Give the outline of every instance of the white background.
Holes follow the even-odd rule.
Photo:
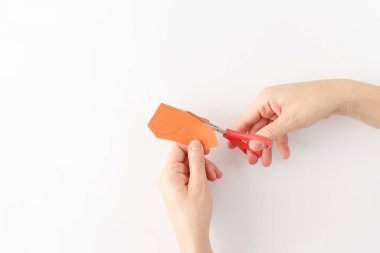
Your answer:
[[[331,78],[350,78],[380,85],[380,22],[378,1],[303,0],[279,1],[121,1],[107,0],[32,1],[0,0],[0,252],[131,252],[177,252],[177,245],[156,185],[163,164],[171,143],[154,137],[146,126],[159,103],[163,102],[201,115],[224,127],[233,127],[240,115],[263,88],[274,84]],[[266,253],[329,252],[379,252],[380,220],[380,159],[379,153],[380,131],[353,120],[335,116],[310,128],[290,134],[291,158],[284,162],[275,150],[273,165],[267,169],[260,165],[249,166],[241,152],[227,149],[225,140],[220,139],[220,146],[212,150],[210,157],[224,172],[224,179],[210,185],[215,199],[211,238],[215,252],[262,252]]]

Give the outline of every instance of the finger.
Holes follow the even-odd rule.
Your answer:
[[[264,118],[260,118],[260,120],[255,123],[249,131],[249,134],[254,134],[260,129],[266,125],[268,120]],[[247,154],[248,162],[253,165],[256,164],[259,158],[255,153],[250,150],[248,150]]]
[[[251,128],[249,131],[249,134],[254,134],[262,128],[268,124],[268,120],[265,118],[260,118],[260,120],[255,123]]]
[[[259,107],[260,109],[260,101],[258,97],[254,102],[246,111],[241,117],[238,122],[236,127],[235,130],[240,132],[247,133],[257,121],[259,121],[261,117],[260,114]],[[230,142],[229,141],[228,146],[229,148],[233,148],[237,146]]]
[[[182,143],[177,143],[177,144],[187,155],[188,149],[188,145],[180,144]],[[210,153],[210,149],[205,149],[204,152],[205,156],[206,155]]]
[[[217,167],[214,163],[207,159],[205,159],[206,172],[207,178],[207,179],[211,181],[215,181],[218,178],[217,173],[218,168]]]
[[[257,163],[258,159],[258,156],[250,150],[247,150],[247,157],[249,164],[253,165]]]
[[[236,147],[237,146],[230,141],[229,140],[227,145],[229,146],[227,147],[231,149]]]
[[[272,161],[272,150],[268,148],[263,148],[262,153],[262,165],[265,167],[271,166],[270,165]]]
[[[223,177],[223,174],[221,170],[220,170],[217,166],[215,171],[216,173],[217,179],[219,179]]]
[[[166,172],[162,174],[162,177],[166,177],[170,182],[173,182],[183,184],[187,184],[188,180],[189,174],[188,166],[185,165],[187,158],[187,153],[184,148],[184,145],[180,145],[176,143],[172,146],[172,147],[167,160],[167,165],[165,166],[166,170]]]
[[[169,164],[177,162],[182,163],[186,160],[187,156],[187,147],[185,150],[184,146],[185,147],[184,145],[175,143],[172,147],[170,151],[167,159],[167,163]]]
[[[246,133],[252,126],[254,124],[259,120],[260,120],[260,115],[259,113],[256,109],[252,108],[251,108],[247,110],[247,111],[241,118],[238,122],[237,126],[236,127],[236,131],[242,132]]]
[[[267,119],[270,119],[274,117],[275,113],[272,109],[269,103],[265,103],[267,104],[262,105],[259,110],[261,117],[263,117]]]
[[[272,122],[278,118],[278,116],[279,115],[275,114],[273,116],[269,118],[269,121]]]
[[[192,140],[188,148],[188,157],[189,161],[190,173],[189,185],[197,186],[205,182],[206,181],[205,160],[202,144],[197,140]]]
[[[256,132],[267,124],[268,120],[265,118],[260,118],[258,121],[253,124],[250,128],[243,132],[247,133],[245,132],[247,132],[251,134],[257,133]],[[229,148],[233,148],[237,146],[232,143],[233,142],[228,142],[228,146]],[[242,132],[244,131],[240,131]]]
[[[257,131],[256,134],[259,135],[263,136],[271,140],[275,140],[280,136],[286,134],[287,130],[287,125],[288,125],[285,119],[285,117],[281,116],[276,119],[276,120]],[[265,146],[263,143],[255,140],[253,140],[249,142],[249,148],[255,151],[258,151],[264,148]]]
[[[171,165],[172,172],[179,174],[180,174],[184,175],[188,177],[189,175],[189,170],[187,166],[183,163],[176,162]]]
[[[286,133],[285,135],[281,135],[278,139],[277,137],[277,145],[280,153],[283,158],[284,159],[288,159],[290,155],[290,150],[288,144],[288,136]]]
[[[188,168],[185,164],[177,162],[176,163],[170,164],[170,169],[165,172],[167,173],[163,173],[163,177],[166,177],[167,180],[162,180],[167,183],[168,181],[169,185],[176,186],[185,186],[188,184],[189,178],[189,172]]]

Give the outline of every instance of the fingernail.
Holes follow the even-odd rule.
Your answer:
[[[190,146],[192,150],[199,150],[201,149],[201,145],[199,141],[195,140],[193,140],[192,142],[191,140]]]
[[[262,149],[263,148],[263,144],[261,142],[254,140],[253,140],[249,142],[249,146],[251,150],[256,151],[258,151]]]

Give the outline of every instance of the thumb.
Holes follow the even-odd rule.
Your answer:
[[[188,148],[188,152],[189,168],[190,172],[189,185],[190,187],[195,186],[204,182],[206,182],[205,160],[203,148],[201,143],[197,140],[192,140]]]
[[[286,121],[282,115],[275,120],[271,123],[262,128],[254,134],[258,135],[263,136],[273,141],[275,140],[282,135],[287,133]],[[256,151],[260,150],[265,147],[264,143],[261,142],[256,140],[250,140],[249,145],[250,149]]]

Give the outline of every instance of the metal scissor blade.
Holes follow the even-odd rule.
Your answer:
[[[216,131],[224,135],[226,132],[225,130],[215,125],[209,121],[209,120],[199,116],[189,111],[186,112],[193,116],[197,118],[203,122],[215,131]]]
[[[226,135],[226,131],[223,129],[217,126],[210,122],[207,122],[206,124],[213,129],[218,132],[224,135],[225,133]]]

